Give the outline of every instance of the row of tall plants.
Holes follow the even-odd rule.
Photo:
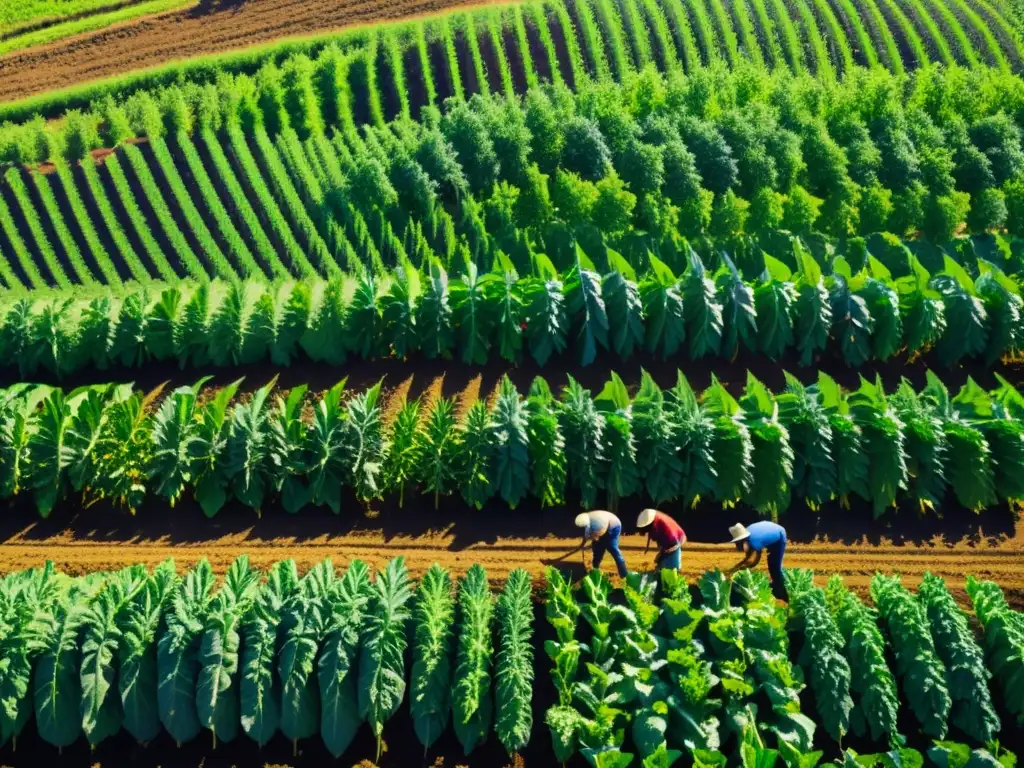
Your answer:
[[[166,731],[180,746],[208,731],[215,747],[244,736],[263,746],[278,734],[297,744],[319,736],[333,757],[341,757],[364,726],[376,737],[378,760],[386,727],[408,695],[417,735],[426,751],[451,726],[462,740],[466,727],[476,728],[465,754],[494,734],[511,756],[528,744],[531,728],[533,610],[526,571],[512,571],[498,597],[492,593],[484,570],[477,564],[458,583],[458,609],[449,572],[435,564],[415,586],[401,556],[375,574],[358,559],[339,572],[327,559],[300,576],[294,560],[280,561],[261,574],[242,554],[218,581],[206,559],[179,575],[172,560],[149,570],[139,565],[72,578],[47,566],[5,576],[0,582],[3,603],[5,664],[0,674],[7,701],[0,715],[0,745],[15,742],[33,716],[40,739],[61,749],[84,737],[93,747],[123,731],[144,744]],[[468,707],[489,713],[471,727]],[[476,671],[463,677],[468,664]]]
[[[0,498],[30,497],[43,517],[68,500],[88,506],[104,499],[134,512],[153,498],[172,504],[190,497],[211,517],[232,499],[258,512],[278,505],[293,514],[308,506],[325,506],[340,515],[344,498],[371,499],[418,492],[440,499],[456,495],[479,509],[492,499],[513,508],[529,499],[543,506],[562,506],[569,498],[590,509],[603,500],[614,509],[621,498],[639,496],[690,507],[701,501],[728,506],[743,502],[771,517],[784,516],[796,500],[815,508],[833,501],[871,505],[876,519],[903,505],[923,513],[953,502],[976,512],[1024,497],[1018,469],[1024,453],[1023,399],[1008,382],[989,393],[970,380],[954,395],[932,374],[919,392],[904,381],[892,390],[863,379],[857,391],[845,391],[824,373],[809,387],[787,374],[787,389],[775,395],[751,374],[737,399],[717,378],[703,393],[695,392],[681,373],[675,386],[664,390],[646,373],[633,396],[616,374],[596,396],[570,377],[557,398],[545,380],[536,378],[525,397],[506,376],[487,398],[467,395],[458,400],[440,395],[383,403],[380,384],[361,392],[345,393],[345,382],[313,395],[303,386],[278,392],[274,381],[236,400],[241,381],[208,391],[204,380],[170,391],[139,392],[127,385],[91,386],[68,392],[43,386],[16,385],[0,392]]]
[[[750,247],[730,253],[712,248],[704,259],[690,247],[675,269],[648,252],[635,255],[643,271],[613,249],[598,249],[599,268],[577,244],[571,266],[562,273],[545,257],[535,257],[531,273],[521,278],[510,263],[484,274],[471,262],[455,277],[434,261],[419,269],[409,263],[392,272],[340,276],[333,280],[151,283],[120,290],[65,291],[0,297],[0,367],[17,368],[23,377],[45,372],[60,378],[82,370],[176,362],[180,367],[229,366],[269,361],[281,367],[304,361],[341,365],[350,359],[441,359],[481,365],[498,358],[513,364],[528,358],[543,366],[567,357],[586,367],[602,353],[627,361],[640,354],[670,360],[685,356],[693,360],[762,355],[807,366],[829,357],[853,367],[902,355],[912,359],[929,354],[946,366],[974,360],[987,364],[1017,357],[1024,340],[1018,257],[1008,250],[989,253],[1003,267],[969,252],[932,250],[919,252],[937,271],[933,274],[911,250],[891,238],[873,241],[881,258],[874,256],[863,239],[848,242],[849,251],[822,265],[799,239],[779,238],[781,259]]]
[[[473,92],[490,90],[491,79],[504,91],[525,87],[542,78],[554,81],[563,77],[563,68],[575,83],[585,78],[619,77],[652,63],[669,72],[690,71],[703,62],[722,61],[734,66],[745,61],[812,72],[829,79],[849,72],[856,64],[882,64],[898,72],[932,63],[993,66],[1007,71],[1021,61],[1021,44],[1013,11],[998,4],[986,4],[982,13],[963,3],[953,11],[932,3],[914,3],[906,10],[888,3],[884,15],[875,4],[843,4],[841,14],[826,3],[801,3],[794,7],[778,3],[743,3],[732,13],[724,4],[705,0],[687,8],[676,0],[625,0],[621,2],[545,0],[525,3],[522,12],[481,10],[445,13],[418,21],[375,25],[373,29],[325,34],[157,67],[0,106],[0,119],[26,120],[38,111],[51,118],[109,95],[121,97],[176,81],[214,82],[220,72],[250,74],[267,62],[279,62],[295,54],[317,58],[325,49],[336,48],[350,55],[352,61],[368,60],[370,73],[380,71],[385,79],[376,92],[362,97],[380,101],[387,91],[394,111],[415,110],[436,95],[438,86],[456,95],[464,92],[458,70],[446,65],[434,70],[449,37],[477,62]],[[562,61],[553,41],[570,50],[571,62]],[[908,40],[906,61],[895,42],[897,38]],[[425,84],[422,89],[403,86],[418,81]]]
[[[368,728],[380,751],[406,697],[415,732],[426,753],[451,728],[467,755],[494,736],[513,759],[534,737],[534,608],[528,571],[514,570],[495,593],[481,565],[471,565],[460,579],[435,563],[415,583],[400,556],[372,575],[366,564],[354,559],[342,570],[326,559],[302,574],[291,559],[258,571],[243,554],[218,579],[206,559],[181,572],[170,559],[150,570],[140,565],[70,577],[48,564],[0,578],[6,663],[0,670],[7,701],[0,713],[0,745],[13,745],[28,727],[58,750],[84,738],[94,746],[123,732],[144,745],[164,732],[181,745],[207,733],[215,746],[247,738],[262,747],[278,737],[299,745],[317,737],[335,758],[347,753],[359,731]],[[922,759],[902,744],[918,726],[935,742],[928,755],[935,765],[1012,764],[1012,754],[998,747],[999,715],[932,720],[932,709],[949,690],[966,708],[988,707],[991,669],[1006,669],[998,684],[1009,694],[1020,671],[1020,637],[988,628],[1020,622],[997,585],[968,577],[968,588],[986,632],[981,644],[940,577],[928,576],[915,596],[894,577],[875,576],[880,615],[833,577],[823,592],[808,571],[792,571],[793,613],[776,603],[764,575],[745,571],[732,579],[707,571],[692,588],[678,573],[632,574],[618,588],[599,572],[590,573],[576,586],[549,568],[544,611],[554,637],[543,644],[555,700],[545,714],[554,759],[563,763],[579,752],[591,765],[624,768],[636,758],[649,768],[670,766],[684,750],[704,766],[723,766],[734,753],[743,765],[819,765],[827,739],[840,744],[851,735],[882,753],[845,756],[863,766]],[[909,711],[888,730],[873,719],[881,691],[890,702],[902,691]],[[856,660],[891,643],[894,654],[859,670]],[[919,667],[898,682],[890,668]],[[800,695],[810,684],[814,706],[803,708]],[[927,681],[928,698],[920,698],[921,673]],[[1017,697],[1007,695],[1004,704],[1011,713]]]
[[[437,258],[451,272],[470,258],[483,272],[506,260],[524,275],[540,253],[567,269],[577,242],[589,252],[615,248],[635,263],[647,249],[669,263],[685,250],[684,238],[744,239],[783,229],[806,236],[819,233],[838,240],[883,231],[944,244],[965,231],[1024,233],[1024,149],[1020,128],[1024,111],[1013,77],[962,72],[930,73],[909,80],[875,71],[837,85],[756,70],[704,70],[689,78],[667,81],[650,69],[630,76],[626,84],[591,85],[574,94],[563,88],[534,88],[523,100],[482,96],[377,128],[323,134],[312,68],[298,66],[259,78],[222,101],[215,86],[169,89],[158,101],[143,93],[125,108],[107,103],[103,123],[121,139],[135,134],[152,138],[152,153],[130,145],[107,157],[100,168],[85,157],[78,175],[60,158],[56,177],[31,173],[35,185],[51,193],[31,196],[22,170],[9,169],[5,182],[19,210],[0,216],[0,231],[11,249],[0,279],[9,288],[158,277],[310,276]],[[69,232],[57,206],[47,203],[59,186],[72,207],[76,231]],[[285,75],[294,70],[307,76],[306,87]],[[194,201],[187,191],[191,180],[201,193]],[[90,219],[89,197],[99,216]]]

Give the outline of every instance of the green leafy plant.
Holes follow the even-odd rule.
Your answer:
[[[410,697],[410,709],[416,733],[425,750],[429,749],[447,727],[451,717],[453,680],[455,600],[453,596],[451,578],[447,571],[434,564],[422,578],[417,588],[417,600],[414,611],[415,631]]]
[[[478,565],[473,565],[459,584],[459,626],[452,703],[454,730],[464,751],[467,755],[485,740],[494,716],[494,705],[491,692],[491,680],[493,659],[492,623],[494,616],[494,600],[489,590],[485,570]]]

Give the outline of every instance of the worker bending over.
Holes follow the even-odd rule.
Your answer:
[[[649,549],[652,539],[657,545],[659,550],[655,558],[655,568],[660,569],[666,569],[679,570],[681,566],[681,548],[687,539],[684,531],[676,521],[661,511],[650,509],[644,509],[638,517],[637,524],[639,528],[651,528],[648,532],[647,549]]]
[[[577,527],[583,528],[583,541],[581,545],[581,549],[586,546],[587,542],[592,542],[593,556],[593,569],[599,569],[605,552],[609,551],[616,564],[619,576],[624,578],[627,574],[626,562],[619,548],[619,540],[622,530],[622,526],[618,517],[610,512],[602,510],[579,514],[575,520]]]
[[[728,529],[738,550],[744,551],[744,559],[728,572],[729,576],[740,570],[758,566],[763,551],[767,548],[768,556],[767,563],[774,596],[778,599],[788,602],[788,598],[783,569],[783,560],[787,542],[785,529],[778,524],[768,521],[758,521],[747,527],[738,523]]]

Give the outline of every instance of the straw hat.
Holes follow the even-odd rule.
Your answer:
[[[657,510],[649,508],[643,510],[639,515],[637,521],[637,526],[640,528],[644,528],[652,524],[655,518]]]
[[[738,523],[729,527],[729,532],[732,537],[731,544],[748,538],[750,534],[744,525]]]
[[[586,513],[580,513],[575,519],[575,526],[582,528],[586,528],[590,523],[589,515]]]

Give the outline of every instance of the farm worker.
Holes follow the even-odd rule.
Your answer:
[[[652,539],[657,545],[659,550],[655,558],[655,568],[678,570],[681,566],[681,548],[687,539],[684,531],[676,521],[661,511],[647,508],[643,510],[638,517],[637,524],[640,529],[651,528],[648,532],[647,549],[649,549]]]
[[[622,526],[618,517],[610,512],[601,510],[578,514],[575,520],[576,527],[583,528],[583,541],[580,548],[584,548],[588,541],[592,541],[593,557],[593,569],[599,569],[605,552],[609,551],[616,564],[619,576],[624,577],[628,574],[625,561],[619,547],[619,540],[622,530]]]
[[[739,523],[729,527],[729,531],[736,548],[744,553],[744,559],[729,571],[729,575],[743,569],[758,566],[762,553],[767,548],[768,556],[767,563],[772,585],[772,590],[775,597],[788,602],[788,594],[785,584],[783,568],[783,560],[787,541],[785,528],[770,521],[758,521],[747,527]]]

